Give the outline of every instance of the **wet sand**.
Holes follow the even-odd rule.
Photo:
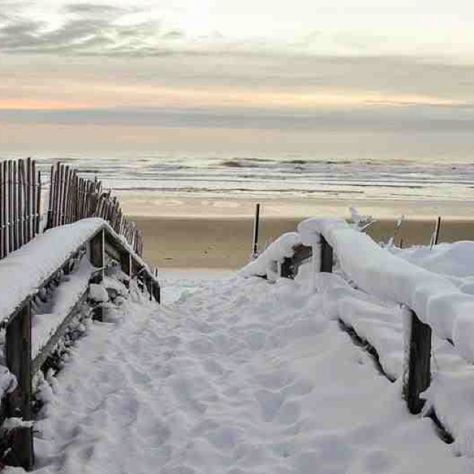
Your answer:
[[[248,261],[251,251],[253,219],[249,217],[154,217],[130,216],[143,230],[145,243],[144,256],[148,262],[159,267],[180,268],[238,269]],[[409,219],[404,221],[395,239],[397,246],[403,238],[403,246],[429,243],[435,224],[435,219]],[[261,220],[260,248],[263,248],[284,232],[293,231],[302,218],[274,217],[266,217]],[[442,220],[440,242],[449,242],[461,240],[474,240],[474,220],[460,219]],[[396,219],[379,219],[367,232],[377,241],[386,241],[394,235]]]

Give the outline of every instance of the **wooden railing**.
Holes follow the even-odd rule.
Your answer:
[[[430,326],[422,322],[413,310],[408,308],[409,312],[410,336],[407,350],[408,356],[405,362],[406,366],[404,372],[403,395],[410,413],[417,414],[422,411],[425,401],[419,395],[429,387],[431,380],[431,371],[430,367],[432,330]],[[300,266],[312,259],[312,247],[297,244],[294,248],[294,253],[292,257],[285,258],[280,266],[280,277],[293,278],[297,275]],[[319,272],[332,272],[334,260],[338,256],[333,254],[333,250],[322,234],[320,237],[320,253],[319,257],[320,267]],[[447,440],[452,439],[449,434],[440,424],[434,411],[431,416],[442,432],[441,436]],[[350,328],[356,335],[362,341],[353,328]],[[371,351],[376,353],[374,348],[370,347]]]
[[[141,259],[105,221],[87,239],[83,241],[55,268],[45,276],[37,288],[20,301],[12,313],[0,323],[6,332],[5,346],[6,366],[17,379],[17,388],[2,401],[1,423],[7,418],[20,418],[25,422],[33,418],[32,405],[33,394],[32,383],[34,374],[40,370],[54,350],[58,342],[67,330],[68,325],[81,305],[87,297],[87,290],[78,295],[75,303],[33,359],[32,354],[32,314],[34,313],[35,299],[40,297],[42,290],[61,275],[70,272],[76,262],[88,255],[94,270],[91,274],[91,281],[97,282],[101,280],[108,260],[116,261],[129,279],[137,279],[139,286],[158,302],[160,301],[160,287],[157,279]],[[9,444],[6,461],[9,465],[17,465],[29,470],[34,466],[34,456],[32,427],[25,423],[10,431],[6,438]],[[96,318],[101,319],[102,315],[100,306],[94,309]]]

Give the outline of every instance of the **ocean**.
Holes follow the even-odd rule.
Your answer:
[[[123,192],[155,194],[161,197],[238,198],[305,198],[357,200],[404,201],[445,201],[450,203],[474,201],[474,162],[445,163],[408,160],[391,161],[383,160],[331,160],[279,159],[244,157],[221,158],[213,157],[177,157],[154,156],[137,158],[64,158],[59,160],[76,168],[84,175],[101,179],[106,187]],[[55,159],[39,159],[40,167],[46,170]]]

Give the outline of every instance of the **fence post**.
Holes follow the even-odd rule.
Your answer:
[[[6,331],[5,356],[8,369],[16,377],[18,385],[14,391],[7,396],[7,417],[20,417],[25,421],[30,421],[32,417],[32,383],[31,338],[31,302],[28,301],[18,312],[8,324]],[[22,467],[27,470],[32,469],[34,463],[33,434],[32,427],[25,427],[16,428],[12,434],[12,443],[11,450],[7,457],[7,462],[12,465]]]
[[[105,232],[103,228],[90,240],[89,249],[89,256],[91,264],[95,267],[101,270],[98,279],[97,283],[101,283],[103,279],[104,275],[105,259]],[[103,310],[100,305],[95,308],[95,313],[94,318],[102,322],[103,316]]]
[[[132,275],[132,258],[130,253],[128,252],[124,252],[120,254],[120,263],[121,269],[130,279]]]
[[[153,297],[157,303],[161,303],[161,290],[160,285],[156,282],[154,282],[153,285]]]
[[[410,328],[409,335],[410,339],[404,343],[409,343],[408,352],[408,357],[403,390],[405,399],[410,413],[417,414],[422,410],[425,402],[420,398],[420,394],[428,388],[431,378],[430,366],[431,350],[431,338],[432,332],[430,326],[420,321],[415,312],[410,309],[409,322]]]
[[[283,278],[287,278],[291,279],[295,277],[294,273],[293,262],[292,258],[287,257],[286,256],[280,266],[280,276]]]
[[[256,205],[255,216],[253,232],[252,254],[252,258],[254,258],[255,259],[258,255],[258,250],[259,228],[260,206],[259,202]]]
[[[320,236],[321,255],[320,266],[320,272],[332,273],[333,263],[333,250],[322,234]]]

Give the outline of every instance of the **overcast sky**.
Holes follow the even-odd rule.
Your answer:
[[[97,153],[123,155],[178,153],[233,155],[368,157],[470,159],[474,156],[474,3],[470,0],[291,0],[195,0],[115,1],[110,3],[43,0],[36,2],[0,0],[0,155],[80,155]]]

